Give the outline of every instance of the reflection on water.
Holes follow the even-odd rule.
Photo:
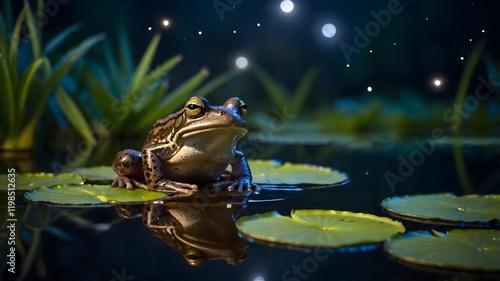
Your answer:
[[[115,207],[117,214],[125,218],[135,218],[141,216],[144,224],[156,237],[162,240],[182,255],[190,265],[197,266],[210,259],[225,260],[228,264],[237,265],[243,262],[246,256],[248,244],[238,236],[234,223],[241,211],[246,205],[248,194],[242,194],[223,192],[207,196],[201,191],[194,196],[166,201],[156,201],[139,205],[119,205]]]

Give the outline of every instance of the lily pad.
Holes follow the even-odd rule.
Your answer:
[[[331,185],[343,183],[348,180],[347,175],[339,171],[324,167],[305,164],[297,164],[289,163],[281,164],[280,162],[272,160],[250,160],[248,162],[252,173],[253,181],[258,184],[289,185],[307,184],[324,185]],[[86,180],[113,180],[116,175],[111,166],[102,166],[98,167],[81,168],[74,171]]]
[[[80,176],[70,173],[62,173],[58,174],[48,173],[25,173],[23,174],[16,174],[15,180],[15,184],[16,190],[31,190],[37,187],[42,186],[49,186],[59,184],[82,184],[83,180]],[[8,186],[8,178],[6,174],[0,174],[0,190],[7,190]]]
[[[492,230],[470,229],[462,230],[458,228],[447,233],[421,231],[419,232],[411,232],[405,235],[399,236],[385,243],[384,247],[387,253],[396,258],[407,262],[450,269],[488,271],[500,271],[500,230]]]
[[[401,223],[390,219],[369,214],[348,212],[349,211],[323,210],[295,210],[291,212],[291,217],[282,216],[276,212],[271,212],[243,217],[237,220],[236,225],[238,229],[245,237],[268,243],[310,248],[315,247],[320,247],[337,248],[357,245],[378,243],[388,239],[398,233],[402,233],[406,230]]]
[[[25,194],[25,198],[33,201],[44,202],[67,205],[78,205],[89,204],[94,205],[107,203],[108,204],[139,202],[154,200],[166,197],[168,194],[140,189],[129,190],[121,188],[113,187],[109,185],[65,185],[57,185],[49,187],[41,186]]]
[[[456,196],[450,193],[442,193],[440,194],[429,194],[387,198],[382,201],[381,206],[389,212],[409,219],[424,220],[430,220],[435,223],[459,224],[480,223],[484,224],[497,223],[500,218],[500,195],[483,195],[471,194],[473,195]]]
[[[115,179],[116,175],[116,174],[111,166],[93,166],[95,167],[90,167],[78,168],[74,170],[74,173],[80,176],[84,179],[90,181],[111,181]]]
[[[347,174],[325,167],[306,164],[302,164],[286,163],[282,164],[276,161],[258,160],[248,161],[252,172],[253,181],[258,184],[291,185],[305,184],[328,185],[340,184],[348,180]]]

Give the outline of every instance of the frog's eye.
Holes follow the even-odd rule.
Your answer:
[[[247,111],[247,106],[244,102],[240,100],[240,104],[239,109],[241,115],[244,116],[246,115]]]
[[[194,118],[198,117],[204,114],[204,105],[202,101],[198,99],[194,98],[193,98],[189,100],[188,101],[185,106],[185,111],[189,118]]]

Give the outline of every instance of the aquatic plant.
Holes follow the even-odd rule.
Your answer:
[[[276,107],[281,108],[285,105],[288,107],[287,111],[293,113],[300,113],[308,94],[311,92],[311,88],[315,79],[318,74],[320,69],[318,66],[314,66],[308,69],[302,77],[294,91],[292,92],[285,88],[272,78],[270,74],[262,68],[256,65],[253,72]]]
[[[134,60],[131,50],[130,42],[125,31],[121,29],[118,33],[119,49],[113,52],[109,44],[104,44],[103,51],[105,64],[93,64],[89,63],[83,71],[83,77],[96,108],[89,115],[95,122],[101,119],[108,119],[112,125],[112,130],[108,128],[108,132],[117,135],[134,135],[142,133],[150,129],[152,124],[158,119],[163,118],[181,106],[189,96],[194,95],[205,96],[235,76],[238,72],[231,70],[227,71],[200,87],[209,74],[208,70],[204,68],[179,85],[167,94],[168,86],[166,78],[170,71],[180,63],[182,59],[181,55],[174,56],[150,71],[151,65],[160,41],[160,35],[156,34],[152,39],[138,64],[134,66]]]
[[[79,25],[72,26],[60,32],[42,48],[41,43],[41,31],[39,27],[43,25],[41,17],[37,21],[27,1],[17,17],[14,24],[10,1],[4,1],[3,11],[0,15],[0,83],[1,87],[0,104],[0,125],[2,129],[0,133],[0,148],[7,150],[26,150],[32,148],[36,127],[41,115],[46,107],[46,101],[50,94],[55,91],[56,99],[69,121],[81,136],[93,143],[94,141],[90,128],[73,100],[60,85],[60,81],[80,58],[92,47],[105,37],[101,34],[95,35],[84,40],[78,45],[60,56],[56,62],[48,58],[68,37],[78,29]],[[43,2],[39,1],[37,14],[42,14]],[[26,34],[22,33],[26,24]]]

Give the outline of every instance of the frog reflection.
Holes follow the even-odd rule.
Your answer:
[[[228,192],[218,193],[212,193],[208,198],[203,192],[199,192],[194,196],[164,201],[157,201],[140,205],[120,205],[116,207],[116,211],[121,217],[130,218],[142,216],[145,226],[150,229],[153,234],[164,241],[182,255],[190,265],[197,266],[211,259],[225,260],[228,264],[237,265],[244,261],[249,243],[239,237],[234,223],[239,213],[245,206],[248,195]]]

